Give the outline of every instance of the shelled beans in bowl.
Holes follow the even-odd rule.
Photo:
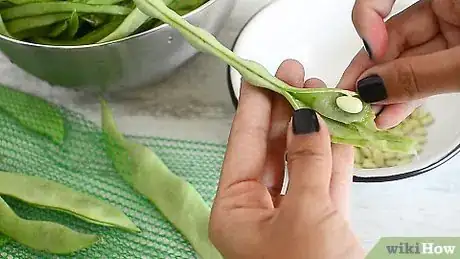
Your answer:
[[[405,136],[409,136],[417,142],[417,154],[405,154],[393,152],[383,151],[377,148],[369,147],[360,148],[355,146],[355,168],[372,169],[393,167],[408,164],[410,163],[422,152],[427,140],[427,129],[434,121],[433,115],[422,108],[417,108],[412,114],[396,127],[389,130],[396,135]]]

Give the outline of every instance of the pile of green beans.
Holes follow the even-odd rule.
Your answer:
[[[139,11],[132,0],[0,0],[0,34],[19,40],[48,45],[62,45],[66,46],[83,45],[106,42],[121,39],[157,27],[163,23],[158,20],[150,17]],[[168,0],[167,3],[170,8],[183,15],[190,12],[204,4],[208,0]]]
[[[422,152],[427,140],[427,127],[431,125],[434,121],[433,115],[421,108],[417,108],[414,112],[399,125],[389,130],[389,131],[398,136],[409,136],[417,142],[416,154],[412,154],[393,152],[383,150],[373,147],[355,147],[355,168],[372,169],[394,167],[409,164]]]

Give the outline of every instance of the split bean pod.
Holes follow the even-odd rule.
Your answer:
[[[20,243],[30,248],[54,254],[69,254],[89,247],[97,243],[100,239],[98,236],[89,234],[80,233],[61,225],[52,222],[28,220],[21,218],[17,215],[15,213],[4,200],[0,196],[0,234],[3,234]]]
[[[0,172],[0,195],[9,196],[30,204],[45,208],[61,211],[75,216],[91,223],[101,225],[115,227],[134,232],[140,231],[132,221],[119,209],[103,201],[86,194],[75,191],[68,187],[53,181],[47,180],[39,177],[7,172]]]

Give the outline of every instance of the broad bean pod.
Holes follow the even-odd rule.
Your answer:
[[[19,243],[36,250],[42,251],[54,254],[68,254],[85,249],[97,243],[100,239],[99,236],[77,232],[65,226],[53,222],[43,221],[27,220],[19,217],[0,196],[0,234],[3,234]]]
[[[206,259],[217,259],[222,258],[219,252],[213,245],[208,237],[208,228],[210,213],[210,209],[201,196],[192,185],[180,177],[172,173],[157,155],[150,149],[132,141],[126,140],[123,136],[117,129],[110,110],[105,102],[101,100],[102,112],[102,126],[106,143],[107,154],[111,159],[116,170],[133,188],[152,202],[165,217],[168,221],[172,223],[176,228],[189,242],[201,258]]]
[[[140,232],[139,228],[119,209],[106,202],[98,199],[90,195],[78,192],[66,186],[56,182],[34,176],[25,175],[17,173],[5,172],[0,172],[0,195],[10,196],[35,206],[64,212],[72,215],[91,223],[105,226],[116,227],[133,232]]]
[[[55,106],[40,98],[36,97],[31,98],[31,95],[0,85],[0,109],[19,121],[23,126],[30,130],[48,137],[57,144],[61,144],[63,142],[65,134],[64,123],[60,110]],[[9,101],[12,99],[17,100],[16,106]],[[48,125],[45,127],[42,125]]]

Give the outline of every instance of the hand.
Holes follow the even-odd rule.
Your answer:
[[[341,145],[331,145],[328,131],[326,125],[312,110],[306,109],[295,112],[291,123],[292,110],[287,102],[279,95],[243,82],[240,100],[230,136],[218,190],[212,210],[210,224],[210,238],[226,259],[288,258],[292,259],[301,258],[364,258],[363,252],[350,228],[346,219],[348,204],[348,195],[353,165],[353,147]],[[277,72],[277,77],[294,87],[324,87],[323,83],[316,79],[303,82],[304,72],[303,67],[296,61],[284,61]],[[280,196],[284,174],[286,149],[290,180],[287,195]]]
[[[343,75],[338,87],[352,90],[356,89],[364,101],[375,104],[377,109],[384,107],[375,122],[379,128],[389,128],[398,124],[404,119],[429,96],[460,91],[460,0],[421,0],[401,13],[389,19],[385,24],[383,20],[390,12],[395,0],[357,0],[353,10],[353,21],[359,34],[364,40],[365,48],[358,53]]]

